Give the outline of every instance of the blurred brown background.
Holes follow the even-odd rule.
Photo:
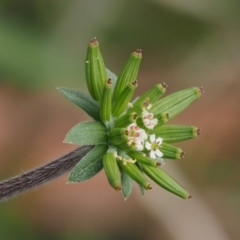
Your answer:
[[[143,59],[138,78],[139,82],[138,95],[156,83],[167,82],[169,93],[193,86],[203,86],[206,94],[171,123],[195,125],[202,129],[202,135],[195,140],[179,144],[186,152],[185,158],[175,162],[168,161],[164,168],[195,196],[191,201],[184,201],[156,186],[142,198],[136,186],[132,196],[125,202],[120,193],[116,193],[109,186],[103,172],[86,183],[66,185],[67,174],[48,184],[23,194],[0,204],[0,239],[57,239],[118,240],[127,239],[153,240],[157,239],[172,240],[192,240],[209,239],[213,240],[240,239],[240,176],[240,129],[239,125],[240,109],[240,1],[229,0],[193,1],[188,0],[114,1],[107,0],[93,1],[40,0],[30,1],[20,1],[12,0],[0,2],[0,176],[3,180],[46,163],[76,147],[62,143],[64,136],[73,125],[84,120],[89,120],[88,116],[57,93],[55,86],[75,87],[85,91],[84,64],[87,44],[92,37],[96,36],[100,42],[106,65],[117,74],[132,51],[138,48],[143,48]]]

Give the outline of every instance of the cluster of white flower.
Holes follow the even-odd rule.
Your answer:
[[[128,146],[132,148],[137,151],[142,151],[146,152],[146,155],[153,159],[160,158],[164,155],[163,154],[160,150],[161,145],[163,140],[161,137],[156,138],[155,134],[153,134],[149,135],[144,129],[139,127],[136,123],[131,123],[127,128],[127,136],[128,140],[127,142]],[[157,124],[159,119],[155,118],[154,119],[154,114],[148,111],[144,108],[143,107],[142,117],[142,121],[145,127],[149,129],[153,129]]]

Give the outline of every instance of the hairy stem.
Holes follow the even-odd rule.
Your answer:
[[[82,146],[78,148],[51,162],[47,164],[28,172],[10,179],[2,182],[0,182],[0,201],[8,198],[45,183],[57,177],[58,177],[72,169],[94,146]]]

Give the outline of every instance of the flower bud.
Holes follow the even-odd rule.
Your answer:
[[[132,53],[129,59],[121,71],[118,77],[115,87],[113,96],[113,100],[116,101],[118,100],[121,94],[128,85],[130,83],[136,80],[140,64],[142,57],[142,51],[141,49],[137,49],[136,51]]]
[[[102,95],[105,82],[107,78],[107,74],[104,62],[99,48],[99,44],[96,38],[93,38],[90,42],[88,46],[85,69],[86,73],[86,78],[88,89],[91,95],[95,100],[100,101]]]
[[[186,140],[195,138],[200,135],[200,129],[196,127],[192,126],[171,125],[170,125],[163,125],[165,126],[160,126],[155,128],[154,131],[155,133],[163,138],[165,143],[171,143],[178,142]]]
[[[123,91],[118,98],[118,99],[115,100],[115,103],[112,110],[112,113],[114,117],[119,117],[125,110],[131,99],[135,89],[136,89],[137,85],[138,85],[136,79],[135,81],[130,83]]]
[[[145,189],[147,190],[152,189],[152,188],[149,182],[148,182],[146,178],[141,171],[136,165],[137,164],[131,163],[124,163],[124,161],[120,160],[119,163],[127,174],[141,186]]]
[[[108,122],[110,121],[111,111],[112,104],[111,93],[112,88],[111,90],[112,82],[110,77],[109,79],[107,79],[104,87],[103,92],[100,103],[100,117],[103,122]]]
[[[113,152],[109,151],[103,156],[103,165],[106,175],[108,179],[109,184],[116,190],[118,191],[122,189],[121,184],[121,180],[120,171],[118,166],[117,161],[115,157]]]
[[[152,159],[143,155],[142,153],[136,151],[132,151],[127,153],[131,158],[138,160],[136,161],[142,164],[144,164],[155,167],[160,166],[161,164],[160,162]]]
[[[181,148],[176,147],[172,145],[168,144],[164,142],[161,145],[161,149],[160,149],[163,154],[163,158],[174,159],[181,159],[184,155],[184,153]]]
[[[203,88],[194,87],[192,88],[191,88],[174,93],[154,103],[151,110],[153,113],[158,114],[163,112],[167,112],[169,114],[169,118],[171,119],[188,107],[193,101],[197,99],[201,96],[203,92]]]
[[[150,178],[160,186],[170,192],[184,199],[189,199],[193,197],[187,192],[189,191],[186,190],[182,187],[171,177],[164,171],[160,168],[157,168],[145,165],[141,165],[142,167],[143,172]]]
[[[134,101],[133,104],[132,108],[129,109],[128,112],[132,112],[135,111],[138,113],[139,113],[143,110],[141,109],[150,109],[153,103],[155,103],[161,96],[166,90],[167,85],[164,83],[162,84],[158,84],[146,92]]]

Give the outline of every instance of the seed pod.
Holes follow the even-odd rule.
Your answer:
[[[131,124],[135,122],[138,116],[138,114],[134,112],[127,114],[125,114],[115,120],[115,127],[126,127]]]
[[[115,103],[112,110],[112,113],[114,117],[119,117],[125,110],[131,99],[135,89],[136,89],[137,85],[137,81],[135,79],[135,81],[130,83],[123,91],[120,95],[118,99],[116,99]]]
[[[102,95],[105,82],[107,79],[107,74],[105,65],[99,48],[99,44],[96,38],[93,38],[90,42],[88,46],[85,69],[86,74],[86,78],[88,89],[91,95],[95,100],[100,101]]]
[[[172,145],[168,144],[164,142],[163,142],[160,149],[163,154],[163,158],[174,159],[181,159],[184,155],[184,153],[181,148],[176,147]]]
[[[164,125],[162,126],[156,127],[154,130],[155,133],[163,138],[165,143],[171,143],[178,142],[186,140],[195,138],[200,135],[200,129],[196,127],[192,126],[171,125]]]
[[[135,102],[134,100],[133,107],[128,110],[128,112],[132,112],[134,111],[138,113],[142,112],[142,110],[143,108],[148,109],[148,107],[157,101],[166,90],[167,85],[164,83],[162,84],[158,84],[156,85],[152,88],[139,97]]]
[[[118,191],[122,189],[121,184],[121,180],[120,171],[117,162],[116,158],[114,157],[114,153],[109,151],[104,155],[103,160],[103,164],[106,175],[108,179],[109,184],[116,190]]]
[[[191,88],[174,93],[154,103],[150,111],[154,113],[154,114],[158,114],[163,112],[167,112],[169,114],[169,118],[171,119],[177,115],[189,106],[193,101],[197,99],[201,96],[203,92],[203,88],[194,87],[192,88]]]
[[[137,164],[131,163],[126,163],[125,165],[123,161],[119,161],[119,163],[127,174],[141,186],[147,190],[152,189],[151,185],[150,184],[147,180],[146,178],[141,171],[136,165]]]
[[[111,90],[112,82],[110,77],[109,79],[107,79],[104,87],[102,97],[100,103],[100,117],[103,122],[105,122],[105,123],[110,121],[111,111],[112,104],[111,93],[112,88]]]
[[[188,199],[192,198],[192,197],[187,190],[186,190],[182,187],[171,177],[164,171],[160,168],[157,168],[145,165],[141,165],[142,167],[143,172],[150,178],[160,186],[170,192],[184,199]]]
[[[121,94],[128,85],[130,83],[136,80],[140,64],[142,57],[142,51],[141,49],[137,49],[136,51],[132,53],[129,59],[121,71],[118,77],[115,87],[113,96],[113,100],[116,101],[118,100]]]
[[[131,158],[138,160],[136,161],[142,164],[144,164],[155,167],[159,166],[162,164],[158,161],[156,161],[150,158],[145,156],[141,153],[136,151],[132,151],[127,153]]]

